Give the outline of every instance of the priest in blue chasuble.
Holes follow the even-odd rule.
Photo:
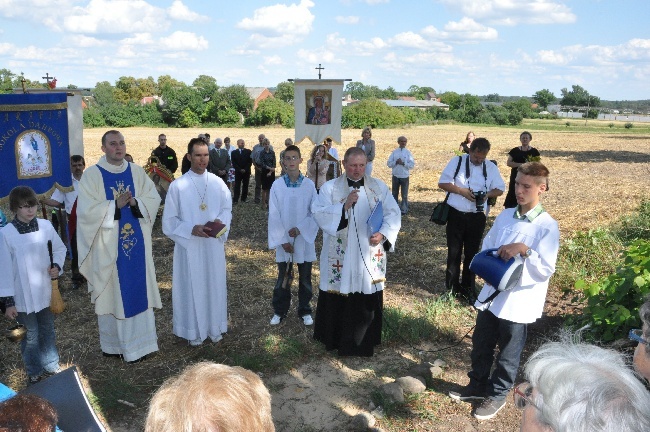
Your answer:
[[[161,200],[154,184],[141,167],[125,160],[126,148],[124,137],[119,131],[110,130],[102,138],[102,150],[104,154],[97,163],[86,170],[79,184],[79,194],[77,208],[78,223],[77,234],[80,271],[88,280],[88,289],[98,317],[100,344],[104,355],[108,357],[119,357],[128,362],[138,361],[158,349],[153,308],[161,308],[161,302],[156,277],[152,253],[151,232]]]

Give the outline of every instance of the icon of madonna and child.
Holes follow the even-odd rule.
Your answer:
[[[327,91],[317,90],[319,91],[309,91],[308,89],[305,93],[307,105],[309,108],[307,113],[306,124],[319,125],[331,124],[331,90]]]

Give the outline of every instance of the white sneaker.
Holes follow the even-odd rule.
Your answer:
[[[304,325],[309,326],[313,325],[314,322],[311,316],[312,315],[306,315],[302,317]]]
[[[194,340],[190,340],[189,342],[189,345],[194,347],[202,345],[202,341],[203,342],[200,337]]]
[[[270,325],[277,325],[281,322],[282,318],[278,315],[274,315],[270,321]]]

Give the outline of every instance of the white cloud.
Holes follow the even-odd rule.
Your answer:
[[[282,59],[281,57],[277,55],[272,55],[274,56],[265,56],[264,59],[264,64],[269,66],[274,65],[279,65],[283,63]]]
[[[561,53],[551,50],[541,50],[536,53],[537,60],[541,63],[551,65],[566,65],[571,59],[570,57]]]
[[[209,21],[209,17],[203,16],[197,13],[192,11],[180,0],[174,0],[171,6],[167,9],[169,16],[173,19],[185,21],[196,22],[204,22]]]
[[[122,43],[130,45],[151,45],[155,43],[151,33],[135,33],[130,37],[122,39]]]
[[[311,32],[314,16],[309,9],[315,6],[311,0],[302,0],[299,4],[284,5],[280,4],[260,8],[255,10],[252,18],[245,18],[237,24],[238,28],[251,32],[250,43],[261,48],[273,46],[277,47],[282,46],[291,45],[300,42],[307,35]]]
[[[319,63],[323,64],[332,63],[344,63],[341,59],[337,58],[336,54],[333,52],[324,48],[320,48],[315,50],[301,49],[297,51],[297,56],[300,63],[305,63],[314,64]]]
[[[474,19],[496,25],[543,24],[568,24],[576,22],[576,15],[561,1],[545,0],[438,0],[452,9],[459,10],[465,15]]]
[[[498,37],[498,33],[495,29],[480,24],[468,17],[464,17],[458,22],[449,21],[444,27],[447,38],[458,40],[496,40]]]
[[[99,47],[107,45],[107,42],[100,40],[96,38],[83,35],[76,34],[64,37],[64,44],[65,44],[82,48],[90,48]]]
[[[0,43],[0,55],[3,55],[8,54],[16,48],[15,45],[14,45],[10,43]]]
[[[358,16],[337,16],[335,19],[337,23],[342,24],[356,24],[360,21]]]
[[[117,0],[113,1],[103,0],[91,0],[86,7],[74,7],[63,19],[63,27],[67,32],[91,34],[144,32],[149,31],[153,32],[165,30],[169,25],[164,10],[153,6],[142,0]]]
[[[253,49],[249,49],[245,47],[239,47],[241,48],[236,48],[230,51],[232,54],[240,56],[246,56],[248,57],[257,56],[261,54],[260,50]]]
[[[374,37],[367,41],[361,41],[351,42],[351,45],[356,48],[358,55],[367,56],[374,55],[375,52],[384,49],[388,47],[388,45],[382,38],[378,37]]]
[[[181,31],[175,31],[170,36],[161,38],[160,41],[160,45],[161,49],[173,51],[200,51],[208,48],[208,41],[202,36],[198,36],[194,33]]]
[[[327,34],[326,39],[325,46],[330,49],[339,49],[345,46],[347,43],[346,39],[342,37],[341,38],[338,32],[337,33]]]
[[[410,31],[397,34],[393,37],[389,39],[389,44],[394,47],[412,48],[419,49],[426,49],[428,44],[426,40],[420,35]]]
[[[378,4],[387,3],[390,1],[388,0],[361,0],[364,2],[370,5],[374,5]]]

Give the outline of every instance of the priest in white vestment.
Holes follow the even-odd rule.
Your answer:
[[[77,209],[77,234],[80,271],[88,282],[88,289],[98,317],[101,349],[106,357],[122,357],[127,362],[137,361],[158,349],[153,309],[161,306],[152,253],[151,233],[160,202],[160,197],[153,183],[140,166],[125,161],[126,147],[123,135],[119,131],[110,130],[102,138],[102,149],[105,154],[97,163],[86,170],[80,182]]]
[[[208,172],[209,154],[207,145],[196,137],[189,142],[188,151],[191,169],[171,184],[167,195],[162,222],[164,234],[175,242],[173,265],[172,300],[173,310],[173,331],[175,335],[185,339],[193,346],[199,346],[207,337],[217,343],[227,331],[227,299],[225,246],[232,217],[232,199],[229,189],[220,178]],[[210,237],[204,230],[206,222],[220,222],[226,226],[226,232],[217,238]]]
[[[338,349],[339,355],[373,356],[374,346],[381,342],[383,302],[383,291],[386,278],[386,254],[393,250],[401,224],[401,212],[387,186],[381,180],[365,175],[366,155],[361,148],[351,148],[346,151],[343,163],[346,174],[324,184],[312,206],[312,212],[317,223],[323,231],[323,246],[320,259],[320,289],[317,307],[314,338],[325,344],[327,350]],[[380,201],[383,208],[383,213],[378,231],[370,232],[367,220]]]

